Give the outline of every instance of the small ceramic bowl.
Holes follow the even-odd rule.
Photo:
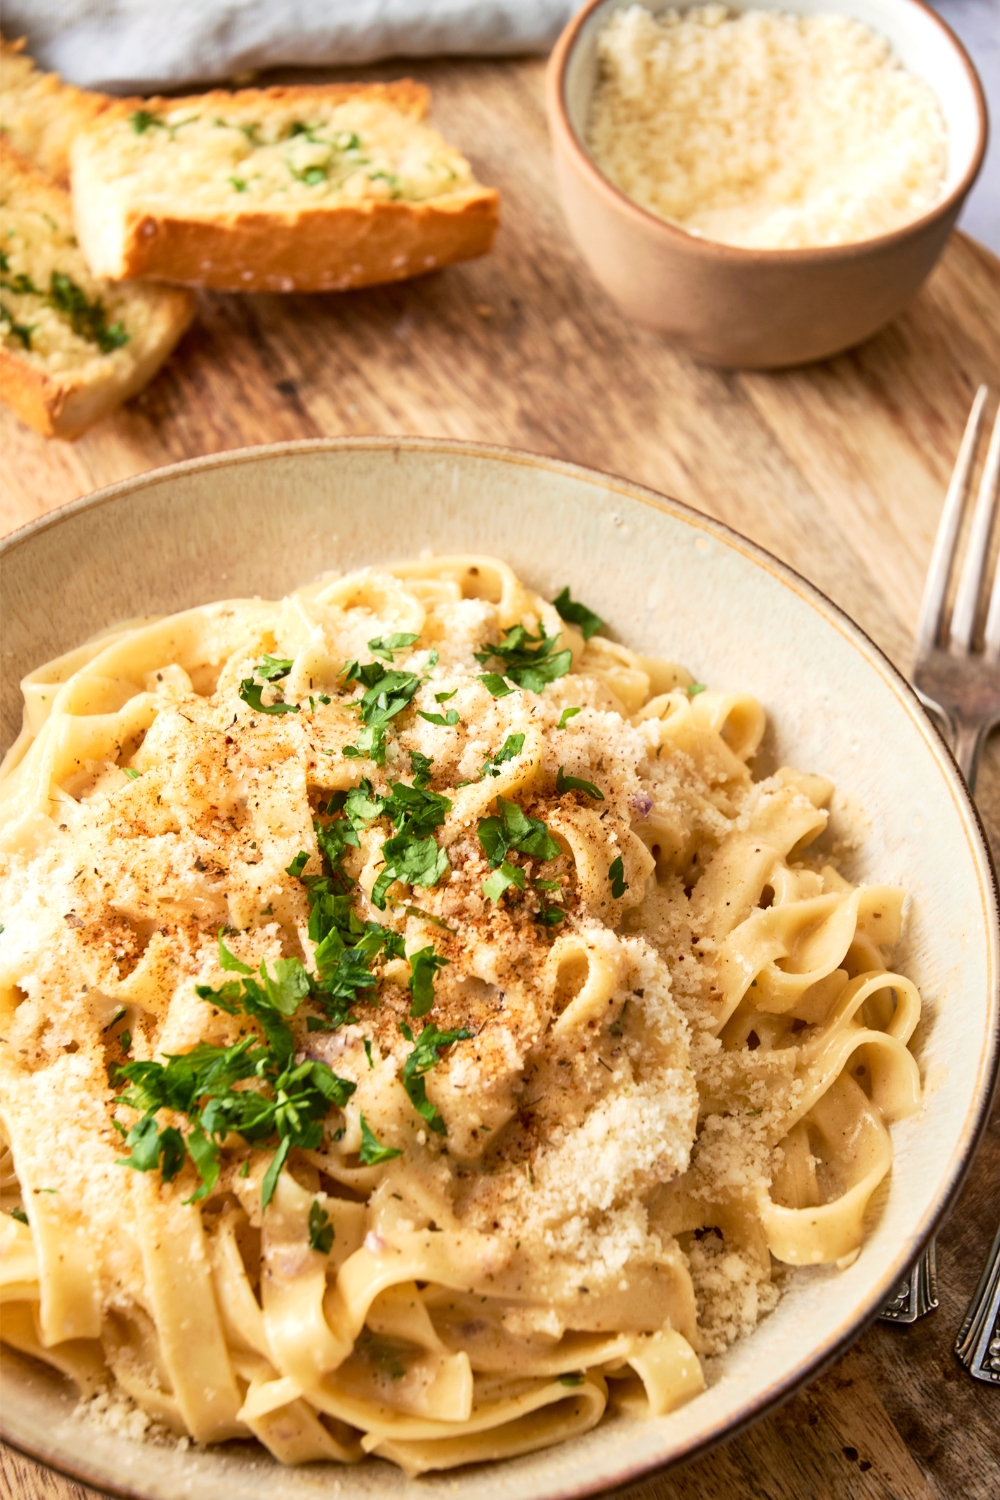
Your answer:
[[[583,142],[597,74],[596,39],[612,15],[632,0],[591,0],[563,31],[548,64],[547,106],[560,196],[571,234],[595,275],[629,318],[658,330],[701,362],[728,367],[775,368],[826,358],[870,336],[894,317],[917,291],[935,264],[980,169],[987,141],[987,116],[982,87],[968,55],[950,29],[922,0],[726,0],[732,10],[769,9],[806,14],[839,13],[853,16],[888,38],[904,66],[930,83],[940,103],[948,131],[948,162],[941,200],[928,213],[890,233],[840,246],[779,250],[744,249],[694,236],[639,207],[599,171]],[[650,0],[650,9],[663,10],[662,2]]]
[[[0,579],[4,604],[2,742],[7,745],[20,727],[20,676],[116,621],[231,597],[273,597],[328,570],[344,571],[431,551],[492,553],[506,558],[531,587],[551,598],[566,583],[607,621],[613,635],[642,652],[685,662],[701,681],[758,695],[772,720],[764,754],[771,765],[792,764],[832,776],[834,829],[849,850],[844,874],[857,881],[900,883],[908,893],[907,933],[895,960],[919,985],[925,1010],[913,1044],[926,1088],[922,1110],[893,1126],[894,1164],[867,1212],[865,1246],[850,1268],[802,1267],[758,1329],[715,1363],[707,1392],[665,1417],[645,1420],[616,1413],[579,1438],[505,1462],[406,1480],[399,1470],[373,1458],[355,1466],[282,1469],[262,1450],[241,1442],[212,1448],[143,1445],[110,1428],[73,1419],[74,1394],[57,1374],[5,1348],[0,1432],[7,1440],[86,1483],[145,1500],[525,1500],[579,1500],[629,1483],[721,1441],[780,1402],[845,1348],[882,1305],[954,1196],[986,1118],[1000,1032],[1000,919],[986,840],[958,770],[909,686],[854,623],[793,571],[721,524],[638,486],[555,459],[441,439],[359,437],[330,439],[221,454],[132,478],[31,524],[0,544]]]

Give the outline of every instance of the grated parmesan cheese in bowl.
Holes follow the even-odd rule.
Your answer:
[[[840,14],[801,15],[759,10],[734,12],[719,4],[655,15],[639,4],[615,12],[597,38],[598,76],[587,127],[587,145],[599,170],[637,205],[694,235],[728,244],[761,249],[793,249],[851,243],[879,236],[920,218],[941,199],[946,171],[948,139],[940,104],[930,85],[901,66],[887,40],[855,18]]]

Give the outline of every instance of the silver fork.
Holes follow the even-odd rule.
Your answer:
[[[980,753],[988,731],[1000,720],[1000,565],[996,572],[986,616],[982,651],[972,648],[992,530],[1000,496],[1000,410],[994,425],[978,493],[949,629],[945,631],[949,583],[957,565],[956,552],[988,395],[987,387],[980,385],[971,410],[941,516],[922,600],[912,681],[922,702],[944,727],[971,794],[974,790]],[[975,1378],[1000,1385],[1000,1230],[956,1343],[957,1356]],[[910,1324],[938,1306],[934,1242],[933,1238],[881,1313],[883,1320]]]

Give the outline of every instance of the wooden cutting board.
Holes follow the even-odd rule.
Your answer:
[[[0,409],[0,530],[6,531],[101,486],[176,460],[252,444],[322,435],[408,433],[483,440],[553,454],[642,481],[726,521],[796,567],[855,617],[905,672],[908,668],[921,587],[947,481],[975,387],[984,380],[1000,393],[1000,261],[968,239],[955,234],[936,272],[903,317],[863,347],[819,366],[775,375],[714,372],[672,352],[659,337],[626,324],[589,275],[566,235],[554,194],[542,101],[542,63],[434,62],[405,69],[434,89],[434,119],[503,194],[503,228],[491,257],[407,284],[328,297],[203,296],[198,321],[148,391],[74,444],[46,443]],[[938,1241],[942,1307],[910,1330],[876,1323],[845,1358],[777,1413],[716,1452],[636,1488],[633,1500],[930,1500],[985,1500],[1000,1493],[1000,1392],[972,1382],[953,1358],[954,1336],[994,1232],[1000,1197],[1000,1113],[996,1111],[962,1195]],[[82,1500],[89,1492],[7,1449],[0,1449],[0,1493],[23,1500]],[[1000,758],[995,741],[980,772],[979,803],[996,852],[1000,847]],[[398,77],[401,67],[352,71],[351,77]]]

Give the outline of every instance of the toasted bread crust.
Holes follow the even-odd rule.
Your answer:
[[[478,183],[460,191],[418,201],[369,199],[354,203],[324,203],[280,211],[256,209],[241,212],[169,211],[125,204],[107,189],[100,170],[100,142],[137,108],[223,110],[234,97],[249,105],[302,104],[304,111],[319,98],[332,103],[358,96],[378,101],[421,120],[427,113],[430,95],[425,86],[406,79],[384,84],[339,84],[214,92],[185,99],[124,100],[111,106],[83,137],[73,156],[73,195],[78,236],[95,273],[113,279],[149,278],[216,290],[311,292],[348,289],[411,277],[489,251],[499,222],[499,193]]]
[[[45,437],[74,440],[93,424],[109,414],[142,389],[166,360],[194,317],[193,299],[178,307],[169,328],[157,343],[132,369],[127,379],[116,378],[96,381],[76,375],[53,376],[19,359],[15,351],[0,347],[0,399],[14,410],[21,419]]]
[[[345,82],[314,85],[279,85],[262,89],[212,90],[205,93],[179,97],[135,97],[112,100],[103,113],[107,122],[129,117],[138,107],[154,113],[192,108],[222,110],[235,99],[246,105],[255,105],[262,109],[274,104],[300,103],[306,106],[321,98],[334,104],[359,95],[382,102],[417,119],[425,118],[429,109],[430,89],[414,80],[404,79],[386,82],[360,83]]]
[[[341,290],[403,279],[488,252],[497,227],[499,195],[493,189],[481,188],[446,198],[414,204],[378,201],[358,206],[341,205],[280,216],[265,212],[234,215],[229,219],[182,219],[142,213],[131,214],[124,227],[119,275],[124,278],[149,277],[196,287],[244,291],[310,292]]]
[[[158,292],[155,334],[126,370],[109,364],[95,374],[72,371],[53,373],[20,355],[18,351],[0,343],[0,398],[42,436],[73,439],[142,389],[166,360],[194,318],[195,298],[185,290],[164,288]],[[71,206],[68,194],[32,163],[23,159],[0,138],[0,168],[6,188],[15,186],[30,195],[42,210],[69,220]]]

